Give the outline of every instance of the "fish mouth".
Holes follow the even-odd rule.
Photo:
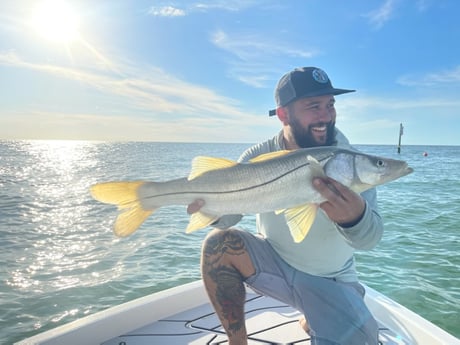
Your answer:
[[[402,177],[412,173],[414,170],[413,168],[408,166],[409,165],[405,165],[400,171],[401,175],[399,176]]]
[[[405,170],[405,175],[407,175],[413,172],[415,170],[411,167],[407,166]]]

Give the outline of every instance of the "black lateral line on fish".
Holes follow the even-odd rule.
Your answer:
[[[270,180],[260,184],[244,188],[233,190],[216,192],[214,191],[190,191],[170,193],[158,194],[154,196],[148,197],[143,198],[143,200],[156,198],[157,197],[167,196],[171,195],[182,194],[227,194],[246,191],[249,190],[263,186],[274,182],[290,174],[295,171],[307,166],[311,164],[307,161],[306,164],[299,165],[299,166],[289,171]]]

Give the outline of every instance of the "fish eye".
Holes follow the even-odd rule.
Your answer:
[[[380,159],[376,162],[377,167],[384,167],[385,165],[385,161]]]

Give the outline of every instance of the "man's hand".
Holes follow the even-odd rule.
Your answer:
[[[192,203],[187,206],[187,212],[188,214],[192,214],[197,212],[203,207],[205,203],[204,200],[200,199],[197,199]]]
[[[365,209],[365,202],[361,196],[335,180],[331,178],[315,178],[313,181],[313,186],[328,200],[320,204],[320,206],[326,213],[330,219],[340,225],[352,226],[356,224],[363,216]]]

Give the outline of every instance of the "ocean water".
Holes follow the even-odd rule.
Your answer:
[[[235,159],[249,144],[140,143],[136,142],[117,143],[63,141],[0,141],[0,343],[9,344],[57,326],[138,297],[195,280],[200,278],[199,263],[200,247],[206,229],[187,235],[183,232],[189,220],[184,207],[171,207],[160,209],[133,235],[124,239],[116,238],[110,230],[117,211],[113,207],[94,201],[89,194],[89,187],[94,183],[113,180],[165,180],[188,175],[192,158],[200,154]],[[365,146],[357,146],[365,152],[406,160],[416,171],[412,174],[378,188],[379,205],[386,227],[383,239],[373,251],[357,253],[358,268],[361,280],[460,338],[460,207],[460,147],[434,146],[405,146],[398,155],[394,146]],[[239,226],[253,232],[254,217],[249,216]]]

